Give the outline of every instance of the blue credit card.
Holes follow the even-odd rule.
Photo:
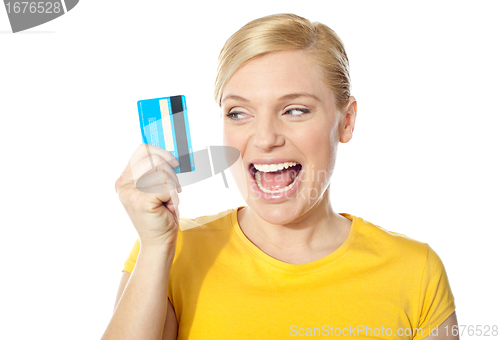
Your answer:
[[[190,135],[186,103],[184,95],[175,96],[141,100],[137,101],[143,143],[156,146],[168,151],[179,161],[179,166],[172,169],[177,173],[181,173],[194,171],[195,167]]]

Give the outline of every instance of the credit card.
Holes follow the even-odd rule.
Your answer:
[[[173,169],[175,173],[182,173],[194,171],[195,167],[190,135],[185,97],[184,95],[141,100],[137,101],[143,143],[156,146],[170,152],[179,162],[179,166]]]

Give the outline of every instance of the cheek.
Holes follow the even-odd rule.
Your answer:
[[[334,130],[333,126],[326,124],[319,124],[311,127],[302,133],[296,136],[295,142],[297,146],[302,152],[304,154],[309,165],[307,177],[315,182],[314,186],[322,184],[320,185],[325,188],[332,175],[335,164],[336,151],[334,139],[333,141],[331,137],[337,135],[331,130]]]
[[[298,136],[297,140],[300,141],[301,148],[304,152],[307,158],[315,159],[315,163],[327,164],[328,160],[331,156],[332,152],[332,148],[334,144],[332,140],[332,129],[325,125],[309,129],[303,133]]]
[[[227,146],[231,146],[239,149],[240,153],[242,152],[241,148],[242,140],[241,135],[236,134],[236,131],[232,131],[228,128],[224,128],[223,131],[223,145]]]
[[[247,171],[244,166],[243,160],[244,152],[244,140],[241,136],[241,134],[237,134],[228,130],[224,127],[223,134],[223,146],[230,146],[239,149],[240,155],[238,159],[229,169],[234,180],[245,202],[248,198],[248,188],[250,185],[249,181],[247,177]]]
[[[241,131],[237,131],[237,129],[233,129],[233,130],[227,128],[223,128],[223,145],[226,146],[234,147],[234,148],[238,149],[239,153],[240,153],[239,162],[241,162],[245,154],[246,144],[246,140],[242,134]]]

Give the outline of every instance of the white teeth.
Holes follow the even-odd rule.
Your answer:
[[[298,172],[294,179],[289,185],[284,188],[277,190],[269,190],[263,187],[261,183],[261,172],[259,171],[258,170],[255,174],[255,179],[257,184],[260,189],[261,190],[266,193],[280,193],[285,192],[292,188],[293,186],[296,182],[299,176],[298,177]]]
[[[297,162],[283,162],[285,163],[271,164],[253,164],[255,168],[259,171],[266,172],[272,172],[281,170],[286,169],[292,166],[294,166],[298,164]]]
[[[298,172],[294,179],[289,185],[284,188],[277,190],[269,190],[263,187],[261,183],[261,172],[273,172],[289,168],[298,164],[297,162],[283,162],[285,163],[271,164],[253,164],[257,171],[254,176],[257,184],[260,189],[261,190],[266,193],[280,193],[288,191],[296,182],[298,178]]]

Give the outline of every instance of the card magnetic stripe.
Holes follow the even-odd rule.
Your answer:
[[[188,144],[188,137],[187,132],[189,128],[187,125],[187,121],[186,117],[187,111],[185,107],[185,103],[184,96],[173,96],[169,98],[170,102],[169,108],[171,109],[172,124],[174,133],[174,140],[176,144],[176,149],[178,156],[180,171],[185,172],[191,171],[193,163],[192,158],[192,152]]]
[[[185,97],[186,96],[182,95],[182,105],[184,109],[185,130],[187,134],[187,140],[189,155],[190,157],[191,171],[195,171],[195,167],[194,160],[193,152],[191,142],[190,130],[189,125],[189,121],[187,117],[187,108],[186,104]]]

